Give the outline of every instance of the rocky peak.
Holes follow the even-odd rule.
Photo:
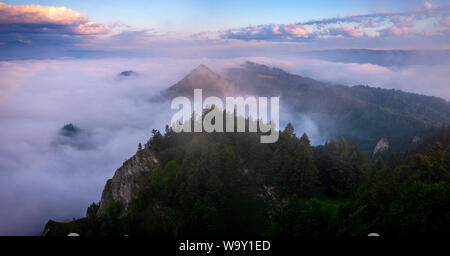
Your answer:
[[[135,76],[138,74],[135,71],[131,70],[126,70],[122,72],[118,75],[122,77],[128,77]]]
[[[388,150],[389,148],[389,142],[386,138],[382,137],[378,142],[375,147],[373,153],[373,155],[376,155],[378,153],[382,153]]]
[[[201,64],[196,68],[189,74],[192,74],[190,75],[199,73],[204,74],[210,74],[216,76],[217,76],[217,74],[213,72],[210,68],[203,64]]]
[[[414,144],[418,144],[417,143],[421,142],[422,139],[420,137],[416,136],[414,136],[412,140],[413,145]]]
[[[177,83],[166,90],[165,94],[168,96],[185,96],[192,97],[193,95],[194,89],[202,89],[203,96],[207,97],[210,96],[225,97],[223,96],[234,95],[236,92],[236,88],[234,84],[230,81],[222,77],[203,64],[201,64],[181,80]]]

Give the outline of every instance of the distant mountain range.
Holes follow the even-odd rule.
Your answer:
[[[441,98],[404,92],[399,90],[375,88],[361,85],[351,86],[338,85],[333,86],[305,77],[289,73],[278,68],[273,68],[251,62],[246,62],[239,67],[226,70],[224,78],[204,65],[200,65],[179,82],[164,91],[164,95],[169,98],[177,95],[193,96],[193,88],[202,88],[204,97],[213,95],[219,97],[240,95],[271,96],[280,96],[280,105],[294,114],[308,115],[318,126],[321,132],[331,139],[337,139],[343,135],[348,141],[354,141],[362,151],[372,154],[377,144],[382,138],[389,143],[389,148],[383,152],[387,153],[405,149],[413,145],[414,141],[431,132],[438,127],[450,124],[450,103]]]
[[[354,63],[359,63],[364,64],[368,63],[387,67],[394,66],[401,67],[399,66],[416,65],[429,65],[450,64],[450,50],[381,50],[359,49],[337,49],[335,50],[327,50],[303,52],[298,54],[301,56],[316,58],[333,62]]]

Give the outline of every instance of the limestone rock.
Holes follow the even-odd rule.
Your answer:
[[[112,202],[118,202],[122,208],[122,213],[128,209],[129,204],[135,197],[140,187],[144,185],[146,178],[150,176],[155,167],[159,164],[153,152],[147,148],[146,149],[140,150],[132,157],[128,160],[118,169],[116,171],[112,179],[109,179],[106,184],[103,191],[97,216],[103,216],[107,205]]]
[[[389,141],[385,138],[384,137],[380,139],[374,149],[373,154],[374,155],[378,153],[382,153],[388,150],[390,146],[389,143]]]

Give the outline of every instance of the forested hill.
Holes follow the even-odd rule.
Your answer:
[[[396,235],[427,235],[450,234],[450,180],[449,145],[434,141],[432,147],[422,154],[415,155],[407,163],[399,165],[386,165],[383,160],[372,161],[342,137],[338,142],[333,140],[322,146],[311,147],[307,134],[297,135],[289,123],[281,133],[278,142],[271,144],[260,144],[258,133],[175,133],[168,127],[163,135],[154,129],[152,138],[143,147],[139,147],[137,153],[120,168],[105,188],[104,195],[113,195],[117,197],[102,197],[100,205],[104,210],[98,213],[98,205],[94,204],[89,207],[85,218],[68,223],[48,222],[44,235],[65,235],[70,232],[76,232],[82,235],[261,235],[277,236],[364,235],[375,231],[383,236]],[[133,192],[130,201],[124,200],[124,190]],[[449,128],[444,133],[450,134]]]
[[[289,73],[278,68],[273,68],[251,62],[246,62],[239,67],[228,69],[224,78],[202,64],[182,80],[168,89],[164,94],[171,97],[179,95],[193,96],[193,88],[202,88],[205,95],[212,95],[221,97],[230,96],[254,95],[259,96],[280,96],[280,103],[286,111],[294,116],[299,114],[308,116],[317,126],[320,133],[331,139],[337,140],[342,136],[348,141],[354,141],[360,150],[372,157],[377,143],[383,138],[390,145],[383,154],[404,150],[409,148],[435,128],[450,124],[450,103],[440,98],[399,91],[359,85],[355,86],[347,86],[341,85],[333,86],[305,77]]]

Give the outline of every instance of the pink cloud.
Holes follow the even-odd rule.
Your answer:
[[[287,28],[288,33],[295,36],[306,36],[308,33],[306,29],[301,25],[291,25],[285,28],[286,30]]]
[[[378,27],[381,23],[382,22],[368,21],[366,22],[363,23],[363,24],[368,27],[373,28],[374,28]]]
[[[66,28],[67,33],[84,34],[103,34],[108,32],[108,29],[102,24],[93,22],[88,19],[88,17],[80,13],[64,7],[43,6],[37,5],[26,5],[20,6],[10,5],[0,2],[0,24],[6,25],[11,24],[33,24],[45,26],[48,25],[58,25]]]
[[[108,32],[108,31],[103,24],[92,22],[88,21],[90,22],[83,23],[78,25],[74,30],[77,34],[82,34],[86,35],[91,34],[103,34]]]
[[[272,29],[272,33],[275,35],[278,35],[282,33],[279,31],[279,27],[277,26]]]
[[[443,18],[440,22],[443,26],[450,27],[450,17],[447,17]]]
[[[390,35],[394,35],[397,36],[402,35],[408,33],[409,29],[408,27],[404,26],[405,27],[394,26],[390,28],[389,33]]]
[[[358,28],[354,27],[333,27],[329,29],[330,36],[331,35],[339,35],[349,37],[360,37],[364,36],[364,29],[359,27]]]
[[[246,40],[301,41],[334,38],[341,38],[370,36],[371,38],[389,36],[408,36],[413,35],[438,36],[442,35],[443,30],[447,33],[450,22],[448,16],[450,9],[444,6],[435,6],[429,2],[425,2],[423,6],[413,11],[397,12],[384,12],[364,14],[352,13],[345,17],[339,17],[324,19],[312,20],[290,24],[263,24],[252,27],[243,27],[219,32],[222,38]]]
[[[361,28],[347,27],[345,27],[344,30],[347,34],[353,37],[359,37],[363,36],[364,32],[365,31]]]

